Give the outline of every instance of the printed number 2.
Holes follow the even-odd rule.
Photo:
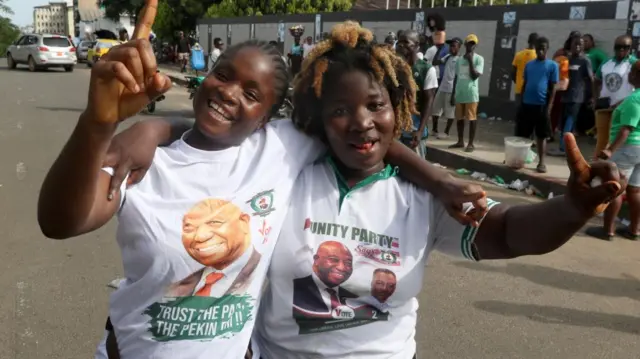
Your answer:
[[[372,319],[378,319],[377,316],[377,310],[372,310]]]

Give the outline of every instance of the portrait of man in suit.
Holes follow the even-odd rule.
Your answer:
[[[313,257],[312,274],[306,277],[294,279],[294,297],[293,306],[308,316],[331,317],[331,311],[345,304],[346,298],[354,298],[359,297],[340,286],[349,279],[353,271],[353,258],[349,249],[341,243],[336,241],[326,241],[321,243]]]
[[[357,298],[357,299],[347,301],[347,304],[357,311],[362,305],[374,307],[383,313],[388,313],[390,307],[387,301],[395,292],[397,283],[397,279],[394,272],[385,268],[378,268],[373,271],[371,286],[371,295]]]
[[[188,254],[195,260],[205,267],[170,287],[167,294],[168,297],[202,296],[220,297],[224,295],[243,293],[251,282],[252,275],[258,265],[262,255],[254,249],[251,239],[250,226],[250,216],[242,212],[240,208],[229,201],[218,199],[207,199],[198,203],[184,215],[182,226],[182,242]]]

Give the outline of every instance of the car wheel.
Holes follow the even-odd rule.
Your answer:
[[[37,70],[37,66],[34,59],[30,56],[28,60],[28,65],[29,71],[34,72]]]
[[[8,68],[11,69],[15,69],[17,65],[13,58],[11,54],[7,54],[7,60]]]
[[[64,69],[67,72],[73,72],[74,68],[74,66],[65,66]]]

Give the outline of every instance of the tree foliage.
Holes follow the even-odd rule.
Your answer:
[[[217,18],[224,17],[256,16],[278,14],[304,14],[324,12],[349,11],[353,7],[354,0],[236,0],[223,0],[218,3],[212,5],[207,9],[206,17]]]
[[[14,24],[13,24],[9,18],[2,16],[2,14],[12,15],[13,13],[12,9],[6,4],[7,0],[0,0],[0,57],[3,57],[6,53],[7,47],[17,40],[20,34],[19,28]]]
[[[9,0],[0,0],[0,14],[13,15],[14,13],[12,9],[7,5],[7,1]]]

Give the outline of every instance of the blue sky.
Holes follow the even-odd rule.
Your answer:
[[[46,0],[8,0],[8,6],[12,8],[16,15],[11,16],[13,23],[19,26],[30,25],[33,21],[33,7],[40,5],[45,5],[50,1]]]

